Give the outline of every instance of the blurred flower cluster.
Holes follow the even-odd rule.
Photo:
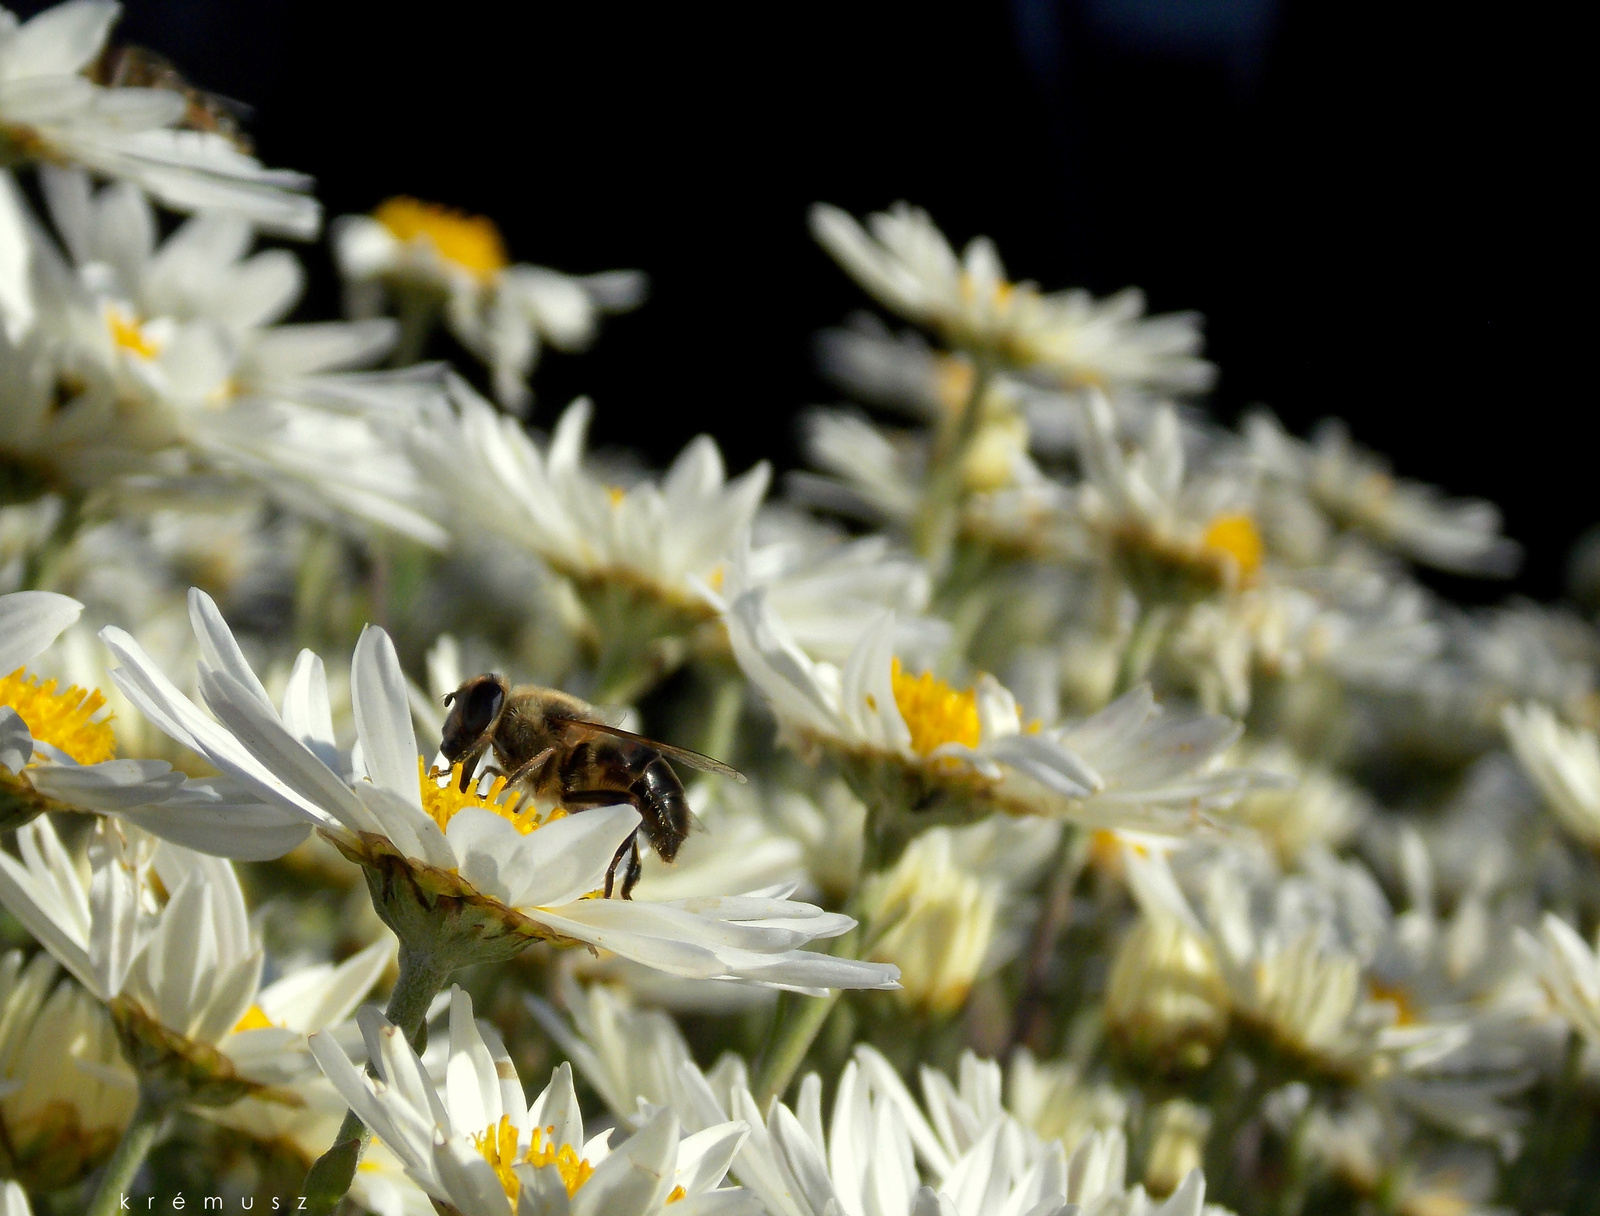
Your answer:
[[[0,9],[0,1170],[5,1214],[121,1211],[129,1197],[209,1196],[400,1216],[724,1216],[1272,1216],[1588,1210],[1600,1188],[1600,953],[1600,633],[1574,609],[1454,606],[1418,568],[1495,579],[1519,560],[1494,507],[1399,478],[1333,421],[1302,439],[1264,411],[1224,427],[1203,406],[1214,377],[1195,314],[1149,316],[1136,289],[1105,298],[1012,280],[988,239],[955,249],[926,213],[903,203],[864,219],[818,204],[811,232],[876,307],[819,338],[821,370],[847,400],[803,417],[805,468],[774,483],[765,463],[731,477],[710,435],[652,473],[587,399],[556,409],[529,388],[544,347],[578,352],[648,292],[642,272],[571,273],[515,262],[493,220],[403,196],[327,225],[347,319],[291,323],[322,217],[305,176],[260,165],[226,102],[197,90],[156,53],[113,42],[114,2],[69,0],[24,22]],[[471,365],[421,362],[441,329]]]

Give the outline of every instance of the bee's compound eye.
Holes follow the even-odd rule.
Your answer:
[[[504,700],[504,690],[499,681],[492,677],[484,676],[463,686],[455,695],[455,702],[446,720],[441,741],[441,750],[447,758],[453,761],[464,755],[492,724],[499,713]]]

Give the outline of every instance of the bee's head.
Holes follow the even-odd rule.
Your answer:
[[[495,674],[484,674],[468,680],[443,700],[450,710],[443,727],[440,750],[452,765],[466,756],[475,756],[488,746],[507,699],[508,685],[504,678]]]

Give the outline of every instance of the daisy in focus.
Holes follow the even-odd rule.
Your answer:
[[[568,1066],[557,1067],[548,1086],[529,1104],[499,1035],[474,1021],[471,999],[459,988],[451,988],[447,1086],[436,1085],[405,1038],[385,1020],[368,1011],[360,1017],[368,1054],[377,1069],[376,1079],[360,1074],[338,1044],[314,1035],[311,1046],[321,1067],[345,1100],[402,1163],[408,1176],[434,1199],[467,1216],[651,1216],[666,1212],[734,1214],[759,1212],[746,1196],[722,1185],[730,1161],[749,1130],[741,1121],[724,1121],[685,1137],[673,1112],[664,1109],[635,1132],[613,1144],[614,1131],[587,1138]]]
[[[292,847],[307,835],[304,827],[261,805],[227,779],[192,779],[161,760],[116,759],[116,738],[102,710],[106,699],[100,692],[32,675],[25,667],[79,617],[83,606],[69,597],[50,592],[26,591],[0,596],[0,665],[11,673],[0,679],[0,823],[9,828],[19,827],[46,811],[117,813],[138,824],[152,816],[164,823],[184,822],[197,837],[217,843],[213,830],[217,816],[254,806],[261,811],[257,838],[269,850]],[[242,851],[228,851],[231,856],[251,856],[249,844]]]
[[[851,919],[767,893],[655,903],[594,898],[619,851],[640,826],[639,813],[626,804],[573,813],[526,804],[520,792],[461,790],[458,770],[436,779],[416,747],[406,680],[387,634],[369,626],[359,639],[350,667],[359,768],[347,772],[334,739],[323,663],[309,651],[301,652],[279,707],[273,704],[211,599],[191,591],[191,614],[201,653],[199,688],[209,715],[175,687],[127,633],[109,628],[102,635],[122,666],[115,674],[122,691],[164,730],[265,800],[301,818],[367,871],[376,907],[402,940],[402,955],[423,937],[436,945],[440,933],[477,960],[508,958],[534,940],[595,947],[686,978],[744,981],[807,989],[893,986],[894,970],[798,949],[807,942],[846,933]],[[239,834],[255,830],[250,814],[235,820]]]
[[[613,271],[577,277],[536,265],[510,263],[500,232],[490,219],[407,197],[394,197],[379,205],[370,216],[344,215],[332,224],[333,251],[346,284],[347,313],[359,317],[376,315],[392,297],[406,329],[401,362],[412,362],[420,353],[433,319],[441,313],[452,335],[489,368],[495,399],[507,409],[523,414],[532,400],[528,382],[545,344],[562,351],[583,351],[595,341],[602,316],[629,312],[644,302],[648,279],[639,271]]]
[[[1216,764],[1240,728],[1222,717],[1166,715],[1145,688],[1136,689],[1081,724],[1048,728],[1025,724],[1015,698],[992,677],[983,677],[972,689],[958,690],[929,673],[913,676],[895,658],[893,617],[885,616],[863,634],[842,670],[805,654],[760,591],[731,603],[726,620],[735,654],[747,676],[771,706],[783,739],[803,752],[825,752],[839,763],[868,802],[882,801],[913,819],[941,810],[965,821],[989,810],[1061,816],[1089,826],[1182,832],[1204,811],[1229,806],[1254,779],[1248,774]]]

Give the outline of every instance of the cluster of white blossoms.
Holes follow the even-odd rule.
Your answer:
[[[112,41],[115,3],[71,0],[24,21],[0,9],[0,1203],[6,1213],[163,1209],[186,1188],[225,1205],[389,1216],[1287,1216],[1583,1210],[1600,1185],[1600,637],[1579,608],[1452,606],[1415,569],[1503,577],[1519,557],[1492,507],[1399,479],[1334,421],[1301,439],[1263,411],[1226,428],[1204,411],[1214,375],[1195,314],[1149,316],[1135,289],[1104,299],[1010,280],[990,240],[955,249],[926,213],[903,203],[861,221],[823,204],[810,217],[816,240],[885,312],[822,335],[821,372],[850,399],[804,415],[805,470],[733,469],[704,434],[660,471],[622,455],[604,403],[533,401],[541,350],[581,351],[647,291],[639,271],[574,275],[514,261],[493,221],[403,195],[328,225],[347,317],[291,324],[306,275],[300,253],[258,237],[315,238],[322,219],[304,176],[263,168],[205,95]],[[424,362],[442,329],[473,366]]]

